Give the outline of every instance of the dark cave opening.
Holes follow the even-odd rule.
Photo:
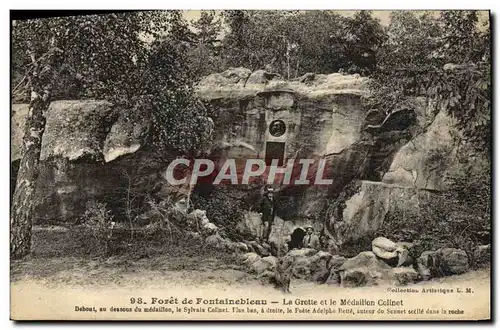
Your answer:
[[[303,239],[306,234],[306,232],[301,228],[296,228],[290,236],[291,238],[290,242],[288,242],[288,247],[289,251],[294,249],[298,249],[302,248],[302,243]]]

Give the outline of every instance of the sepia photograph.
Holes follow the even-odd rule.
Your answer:
[[[492,24],[489,10],[200,10],[10,11],[10,319],[16,321],[114,320],[311,321],[369,320],[378,321],[491,321],[492,163]]]

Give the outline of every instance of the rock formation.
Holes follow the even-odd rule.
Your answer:
[[[315,74],[303,79],[284,81],[279,76],[238,68],[210,75],[201,80],[198,86],[198,96],[209,104],[215,114],[217,140],[239,140],[253,146],[253,150],[233,148],[225,157],[266,159],[277,156],[271,152],[274,142],[282,146],[281,158],[285,161],[292,158],[326,159],[325,178],[332,178],[334,183],[328,186],[308,186],[279,185],[279,216],[291,224],[284,226],[277,222],[275,233],[285,228],[288,235],[306,222],[317,224],[317,230],[321,231],[325,222],[317,216],[325,207],[328,198],[335,198],[353,181],[367,179],[380,181],[389,168],[394,154],[413,135],[409,130],[415,122],[416,114],[412,109],[403,109],[386,113],[374,110],[367,113],[361,103],[361,98],[367,95],[366,79],[356,75],[333,74],[327,75]],[[287,129],[281,136],[272,135],[271,127],[274,121],[282,121]]]
[[[325,178],[334,179],[329,186],[296,186],[276,183],[279,199],[278,214],[271,236],[276,245],[286,244],[295,230],[309,223],[325,238],[324,244],[332,254],[356,241],[358,245],[345,255],[353,256],[370,248],[370,242],[390,212],[397,208],[417,211],[421,200],[431,198],[434,191],[446,188],[446,173],[457,165],[456,156],[459,136],[452,119],[443,110],[436,112],[432,106],[419,99],[408,109],[365,110],[362,105],[362,98],[367,95],[367,79],[358,75],[330,74],[315,74],[289,81],[269,72],[236,68],[204,77],[197,86],[196,94],[207,106],[214,123],[215,140],[210,155],[213,159],[281,158],[283,162],[293,158],[326,159]],[[172,191],[163,181],[162,174],[174,154],[159,153],[146,144],[150,125],[150,109],[124,109],[104,101],[54,101],[47,113],[47,125],[42,144],[42,166],[37,188],[37,223],[76,221],[83,211],[87,200],[98,199],[105,201],[126,191],[132,177],[139,177],[142,185],[160,199],[172,197]],[[28,105],[13,105],[11,160],[14,174],[22,139],[22,129]],[[245,220],[238,228],[254,237],[258,213]],[[234,187],[234,195],[247,197],[250,187]],[[123,204],[111,205],[123,213]],[[189,193],[181,187],[180,195]],[[277,130],[270,129],[275,123]]]
[[[85,101],[53,101],[47,113],[46,127],[42,141],[40,174],[37,184],[36,218],[34,222],[72,222],[83,213],[86,201],[98,196],[103,197],[107,191],[115,191],[125,180],[117,169],[107,164],[120,156],[136,153],[143,144],[148,125],[148,112],[143,109],[122,109],[104,101],[89,100]],[[11,160],[14,166],[19,159],[22,145],[22,129],[28,109],[27,104],[14,104],[12,110],[12,127]]]

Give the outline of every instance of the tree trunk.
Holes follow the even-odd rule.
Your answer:
[[[10,250],[12,258],[19,258],[29,254],[31,246],[31,232],[32,226],[33,208],[35,197],[35,187],[39,171],[38,167],[41,149],[41,142],[46,120],[44,114],[51,101],[46,101],[39,96],[31,102],[28,117],[26,122],[23,143],[23,155],[19,167],[11,212],[11,221],[10,226],[11,230],[10,245]]]
[[[47,92],[42,95],[40,90],[36,91],[37,87],[32,87],[32,96],[28,116],[26,121],[23,142],[23,152],[19,167],[11,212],[11,223],[10,250],[12,258],[20,258],[30,253],[31,243],[31,234],[36,182],[39,174],[39,163],[41,148],[41,143],[46,121],[45,117],[45,113],[50,103],[50,98]]]
[[[10,240],[10,248],[11,258],[15,259],[24,257],[30,253],[31,245],[31,236],[36,183],[39,172],[39,162],[40,158],[42,137],[45,127],[46,121],[45,114],[50,104],[51,77],[50,62],[45,66],[40,66],[32,54],[33,69],[32,74],[28,75],[31,91],[31,97],[29,110],[24,130],[23,145],[22,155],[17,176],[16,186],[11,207]],[[39,71],[40,67],[45,68]],[[52,60],[50,54],[49,61]]]

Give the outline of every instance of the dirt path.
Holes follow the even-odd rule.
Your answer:
[[[460,275],[437,279],[408,286],[403,289],[413,288],[418,292],[411,294],[392,291],[400,288],[383,286],[346,289],[337,286],[321,285],[300,280],[292,280],[291,286],[292,294],[284,294],[269,286],[264,286],[252,275],[246,273],[234,265],[224,265],[215,260],[205,260],[197,265],[196,269],[173,269],[167,258],[158,258],[130,261],[114,257],[103,261],[87,260],[76,258],[60,258],[27,260],[13,265],[11,289],[13,306],[22,306],[23,313],[30,309],[30,303],[33,302],[33,314],[42,319],[57,319],[141,318],[178,319],[195,317],[189,314],[175,316],[162,314],[138,314],[133,316],[125,314],[74,314],[74,306],[107,306],[130,307],[130,297],[136,297],[149,301],[155,297],[161,299],[180,298],[212,298],[217,297],[263,299],[280,302],[275,305],[284,308],[283,303],[284,299],[292,301],[314,299],[371,299],[375,301],[381,299],[400,300],[404,301],[406,313],[410,310],[420,308],[440,310],[444,307],[465,313],[458,315],[427,315],[419,316],[428,319],[444,317],[454,319],[483,319],[489,317],[490,286],[489,268]],[[204,319],[232,319],[242,317],[249,319],[311,319],[311,314],[299,312],[285,315],[254,313],[238,315],[228,309],[227,313],[200,313],[194,316]],[[354,309],[351,314],[328,314],[312,315],[318,319],[370,319],[374,318],[391,319],[415,319],[416,315],[369,315],[359,314],[362,310]],[[421,293],[422,289],[432,289],[436,290],[453,289],[455,293]],[[470,287],[473,292],[468,294],[457,293],[457,289],[464,291]],[[300,308],[311,306],[293,306]],[[48,305],[51,310],[44,310]]]
[[[484,319],[490,316],[490,269],[483,269],[460,275],[436,279],[401,288],[384,286],[353,288],[342,288],[330,285],[322,285],[295,279],[291,282],[291,294],[285,294],[269,286],[264,286],[252,275],[243,270],[234,257],[202,251],[176,250],[173,246],[152,251],[132,253],[106,258],[90,258],[79,255],[58,245],[57,240],[36,242],[37,252],[22,261],[16,261],[11,264],[11,282],[12,316],[16,318],[24,317],[42,319],[152,319],[193,319],[288,319],[417,319]],[[277,302],[271,306],[286,309],[285,300],[290,301],[293,313],[279,314],[257,312],[238,314],[233,311],[208,313],[204,312],[171,314],[157,313],[150,314],[104,313],[88,314],[75,312],[75,306],[104,306],[131,307],[130,298],[141,298],[148,302],[155,297],[160,299],[183,298],[245,298]],[[365,307],[353,307],[351,312],[342,312],[350,306],[329,306],[331,312],[313,314],[299,311],[310,306],[296,304],[297,300],[335,300],[338,304],[343,299],[373,300],[377,305],[379,300],[402,301],[404,308],[399,310],[400,314],[394,314],[398,309],[383,308],[386,314],[364,315]],[[432,310],[455,310],[464,313],[455,315],[431,314],[415,315],[408,312],[420,308]],[[413,289],[412,293],[397,291]],[[452,288],[454,292],[443,292]],[[470,293],[465,293],[468,288],[472,289]],[[64,253],[74,256],[60,256]],[[61,245],[68,240],[60,240]],[[426,292],[427,288],[435,291]]]
[[[166,285],[203,286],[221,285],[242,287],[255,285],[262,286],[255,276],[245,272],[241,266],[234,264],[227,265],[214,258],[201,260],[194,258],[181,257],[173,258],[169,256],[135,260],[127,260],[126,256],[103,259],[85,259],[73,257],[65,257],[45,259],[39,258],[11,263],[11,279],[12,283],[34,282],[45,283],[51,286],[55,285],[107,287],[130,287],[139,288],[155,286],[162,287]],[[434,285],[445,285],[451,287],[464,287],[472,284],[476,286],[489,287],[490,283],[490,268],[469,272],[465,274],[433,279],[426,282],[421,282],[407,287],[426,287]],[[298,292],[317,289],[321,290],[326,286],[304,281],[295,278],[290,285]]]

